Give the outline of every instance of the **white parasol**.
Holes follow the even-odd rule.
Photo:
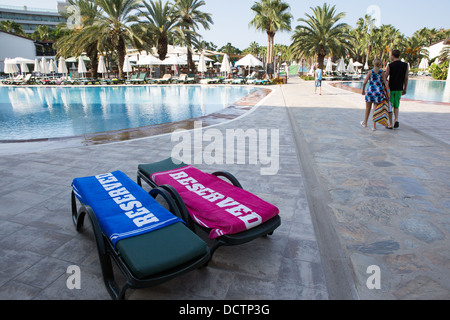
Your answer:
[[[80,56],[78,59],[78,73],[82,74],[83,79],[84,77],[84,75],[87,71],[83,58]]]
[[[58,73],[60,73],[66,75],[68,74],[68,70],[67,68],[65,59],[62,57],[60,57],[58,63]]]
[[[203,53],[202,53],[200,57],[199,63],[198,66],[198,72],[205,73],[203,72],[207,72],[206,62],[205,61],[205,57]]]
[[[126,57],[125,55],[125,58],[123,68],[123,72],[126,72],[128,77],[128,73],[133,71],[132,70],[131,64],[130,62],[128,54]]]
[[[230,57],[226,54],[225,54],[223,59],[221,67],[220,72],[227,73],[231,73],[231,64],[229,58]]]
[[[41,64],[40,67],[41,73],[45,74],[49,74],[50,73],[48,64],[44,56],[41,60]]]
[[[97,72],[102,74],[104,78],[104,74],[107,73],[107,70],[103,55],[102,54],[99,58],[99,60]]]

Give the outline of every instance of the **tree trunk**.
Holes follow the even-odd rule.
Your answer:
[[[276,67],[274,63],[274,52],[273,54],[274,46],[274,38],[275,34],[272,32],[267,31],[268,38],[267,57],[267,62],[268,64],[272,64],[273,68],[274,73],[276,68]],[[270,79],[272,76],[273,75],[270,75]]]
[[[124,74],[123,73],[123,68],[125,57],[125,44],[123,40],[124,39],[120,37],[118,41],[118,44],[116,50],[117,57],[118,63],[118,69],[119,73],[118,77],[119,79],[123,79]]]
[[[321,54],[319,54],[318,57],[318,68],[324,70],[324,61],[325,55]]]
[[[371,47],[372,47],[370,43],[369,42],[368,49],[366,59],[367,64],[370,65],[369,61],[370,57]]]
[[[90,45],[87,49],[87,53],[91,63],[91,69],[92,77],[95,79],[99,78],[98,77],[98,53],[96,43],[92,45]]]
[[[163,37],[158,40],[158,47],[157,45],[158,56],[161,61],[165,60],[167,56],[168,48],[168,39]],[[164,70],[166,69],[164,65],[161,65],[160,68],[162,72],[160,73],[165,74],[166,71]]]
[[[188,72],[189,74],[193,74],[194,73],[195,65],[193,61],[193,59],[191,49],[191,42],[190,37],[187,42],[188,46],[187,47],[187,54]]]

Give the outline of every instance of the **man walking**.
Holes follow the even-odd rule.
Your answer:
[[[400,103],[401,97],[407,93],[409,68],[408,64],[401,61],[400,58],[400,50],[393,50],[391,53],[391,59],[392,63],[389,64],[386,69],[386,78],[388,78],[389,85],[391,98],[391,104],[393,109],[395,120],[394,128],[399,128],[399,113]],[[392,129],[392,113],[390,113],[389,118],[391,126],[387,128]]]

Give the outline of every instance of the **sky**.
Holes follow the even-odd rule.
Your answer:
[[[336,5],[336,11],[347,13],[343,21],[355,28],[357,20],[369,11],[378,17],[379,24],[391,24],[406,36],[410,36],[416,31],[424,27],[433,28],[450,28],[450,19],[448,14],[450,10],[450,0],[379,0],[329,0],[327,4]],[[250,8],[256,0],[205,0],[207,5],[202,8],[204,12],[211,13],[214,23],[209,30],[199,30],[205,41],[212,42],[220,48],[230,42],[234,46],[242,50],[248,47],[251,42],[255,41],[262,46],[267,46],[267,36],[264,32],[258,31],[248,25],[255,15]],[[294,18],[292,22],[292,30],[299,24],[298,19],[304,17],[306,13],[311,13],[311,7],[322,6],[325,1],[299,0],[283,0],[291,6],[290,11]],[[56,9],[57,0],[0,0],[0,5],[10,5],[19,6],[26,5],[30,7]],[[281,44],[290,45],[293,32],[278,32],[275,37],[275,44]]]

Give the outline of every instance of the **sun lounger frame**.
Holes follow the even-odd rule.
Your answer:
[[[72,219],[77,231],[81,232],[83,228],[85,216],[89,217],[93,229],[103,277],[106,288],[112,299],[117,300],[124,300],[127,289],[141,289],[151,287],[167,281],[193,270],[207,265],[210,259],[210,254],[209,250],[199,259],[185,263],[175,268],[151,276],[145,279],[139,279],[134,275],[120,255],[114,248],[113,244],[109,239],[102,231],[97,218],[93,210],[90,206],[82,204],[76,197],[72,189],[71,201],[72,215]],[[177,205],[174,201],[172,196],[163,188],[154,188],[148,192],[153,197],[162,196],[169,206],[169,211],[182,219]],[[112,261],[114,261],[125,278],[125,284],[120,287],[115,278],[113,268]],[[77,201],[82,205],[77,211]]]

